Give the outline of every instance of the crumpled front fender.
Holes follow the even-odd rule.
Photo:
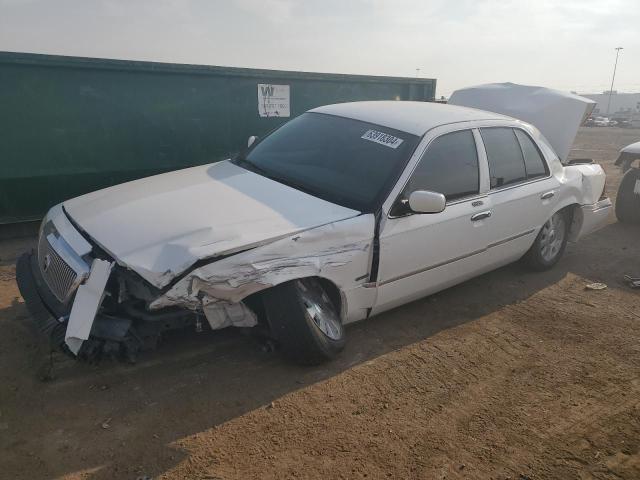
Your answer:
[[[374,215],[366,214],[313,229],[216,261],[191,271],[150,304],[150,309],[159,309],[171,306],[181,306],[196,310],[202,308],[203,302],[220,301],[236,303],[254,293],[294,279],[316,276],[328,279],[341,290],[351,290],[366,280],[370,269],[374,228]]]

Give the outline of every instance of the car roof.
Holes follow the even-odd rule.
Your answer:
[[[505,120],[516,121],[513,118],[491,112],[465,107],[435,103],[412,101],[364,101],[327,105],[310,110],[311,112],[334,115],[375,124],[420,136],[432,128],[447,124],[483,120]]]

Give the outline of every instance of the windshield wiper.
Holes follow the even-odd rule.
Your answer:
[[[291,187],[305,192],[311,194],[315,196],[309,189],[303,186],[290,181],[282,177],[272,173],[243,157],[238,157],[233,161],[237,164],[253,172],[277,182]]]
[[[264,176],[268,178],[274,179],[272,174],[267,171],[261,167],[250,161],[243,156],[239,155],[232,162],[238,165],[242,166],[249,170]]]
[[[244,156],[239,155],[232,161],[236,164],[272,180],[316,197],[319,196],[317,192],[302,184],[274,174],[266,170],[245,158]]]

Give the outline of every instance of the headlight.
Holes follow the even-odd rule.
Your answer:
[[[42,222],[40,226],[39,233],[39,239],[46,238],[49,234],[53,233],[56,237],[60,236],[53,222],[47,217],[45,217]]]

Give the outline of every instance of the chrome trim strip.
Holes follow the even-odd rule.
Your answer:
[[[503,187],[495,187],[491,189],[488,193],[488,195],[493,195],[505,191],[539,182],[551,179],[554,175],[547,175],[549,176],[535,178],[531,180],[526,180],[517,183],[509,184]]]
[[[473,194],[475,195],[465,197],[449,202],[446,203],[446,206],[454,205],[471,201],[475,201],[484,199],[488,197],[488,193],[484,193],[482,194]]]
[[[509,242],[528,235],[535,232],[535,228],[527,231],[499,241],[488,245],[487,249],[489,249]]]
[[[485,252],[488,248],[483,248],[483,249],[476,251],[436,264],[396,277],[378,283],[378,286],[381,286],[421,273],[461,260],[465,259],[478,254]]]
[[[597,213],[603,210],[611,208],[613,205],[610,198],[606,197],[593,204],[589,204],[581,205],[581,209],[590,211],[592,213]]]
[[[487,251],[492,248],[496,247],[528,235],[535,232],[535,228],[527,231],[499,241],[491,244],[485,248],[442,262],[405,274],[377,283],[378,284],[371,283],[362,285],[366,288],[371,288],[375,286],[381,286],[409,277],[418,274],[456,262]]]
[[[602,207],[597,208],[593,210],[592,209],[592,213],[597,213],[603,210],[610,209],[613,207],[611,206],[613,205],[609,204]]]

